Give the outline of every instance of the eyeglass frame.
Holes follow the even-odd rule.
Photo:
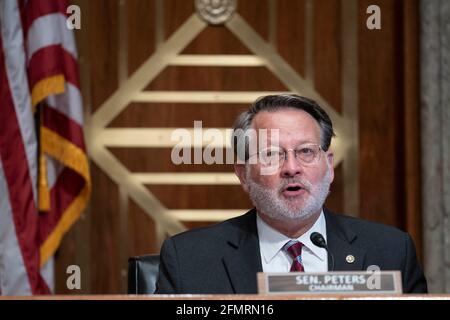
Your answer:
[[[294,154],[294,158],[297,164],[300,164],[306,166],[312,166],[316,165],[319,161],[321,156],[321,151],[325,152],[320,144],[314,143],[305,143],[300,145],[295,148],[291,148],[287,149],[280,147],[269,147],[255,153],[249,155],[248,159],[252,158],[253,156],[258,155],[258,159],[261,160],[261,153],[272,148],[277,149],[283,152],[283,156],[278,156],[278,168],[281,168],[288,157],[288,153],[293,150]],[[318,148],[317,156],[309,163],[301,160],[301,158],[298,153],[300,151],[299,148],[305,146],[314,146]],[[257,161],[264,166],[269,167],[273,166],[273,162],[271,162],[267,165],[265,162]]]

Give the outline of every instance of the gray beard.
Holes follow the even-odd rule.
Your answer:
[[[248,168],[246,173],[250,199],[258,211],[273,219],[284,221],[305,221],[322,210],[325,201],[328,195],[331,182],[331,170],[329,167],[327,172],[320,182],[315,186],[305,179],[297,178],[292,178],[284,180],[278,188],[270,189],[262,186],[251,179]],[[296,208],[294,204],[290,204],[288,199],[282,198],[280,191],[289,183],[295,183],[299,183],[306,187],[308,192],[305,196],[304,205],[300,208]]]

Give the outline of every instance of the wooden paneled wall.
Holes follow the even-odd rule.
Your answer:
[[[417,18],[418,0],[355,0],[357,15],[357,49],[355,61],[345,62],[358,70],[356,85],[358,117],[359,216],[398,227],[412,234],[420,251],[421,244],[418,118]],[[155,221],[93,161],[91,165],[93,192],[89,208],[84,216],[66,236],[56,257],[56,293],[120,293],[126,291],[126,268],[128,256],[159,252],[158,234],[166,236]],[[195,10],[193,0],[76,0],[82,11],[82,29],[76,32],[87,123],[89,127],[89,118],[119,87]],[[312,82],[316,90],[339,112],[343,112],[343,87],[345,79],[343,60],[342,25],[342,7],[345,0],[238,0],[238,13],[266,41],[270,42],[278,53],[299,75]],[[287,87],[266,67],[224,67],[168,66],[146,86],[146,90],[286,91]],[[193,127],[193,120],[203,120],[203,127],[230,127],[238,114],[247,108],[248,104],[209,104],[132,102],[109,124],[107,128],[160,128]],[[168,209],[220,209],[251,208],[251,203],[239,185],[151,185],[145,186]],[[131,172],[233,172],[232,165],[174,165],[170,160],[170,148],[113,147],[107,149]],[[251,54],[250,50],[223,26],[208,26],[183,50],[183,54]],[[336,177],[327,204],[332,210],[343,212],[345,177],[341,163],[336,169]],[[66,288],[66,267],[72,264],[80,265],[82,272],[82,290],[70,291]],[[381,7],[382,30],[367,30],[366,25],[366,8],[374,3]],[[184,227],[191,228],[206,225],[213,221],[184,221]],[[275,29],[270,28],[269,21],[275,22]],[[311,21],[309,31],[304,22]]]

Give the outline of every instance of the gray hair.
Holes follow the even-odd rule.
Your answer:
[[[333,136],[335,136],[331,120],[326,112],[320,107],[318,103],[311,99],[293,94],[280,94],[276,95],[263,96],[257,99],[248,110],[240,114],[234,123],[233,128],[232,143],[234,152],[239,158],[242,153],[237,149],[245,144],[245,159],[240,159],[246,161],[249,156],[249,142],[246,136],[241,133],[246,132],[251,128],[251,124],[255,116],[262,111],[274,112],[284,108],[293,108],[304,111],[313,117],[319,125],[321,130],[321,147],[324,151],[328,150]]]

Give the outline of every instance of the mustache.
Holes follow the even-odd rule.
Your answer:
[[[279,186],[279,190],[280,192],[284,190],[290,184],[299,184],[301,187],[309,192],[310,192],[313,187],[313,184],[309,181],[303,178],[295,177],[293,178],[286,178],[281,181]]]

